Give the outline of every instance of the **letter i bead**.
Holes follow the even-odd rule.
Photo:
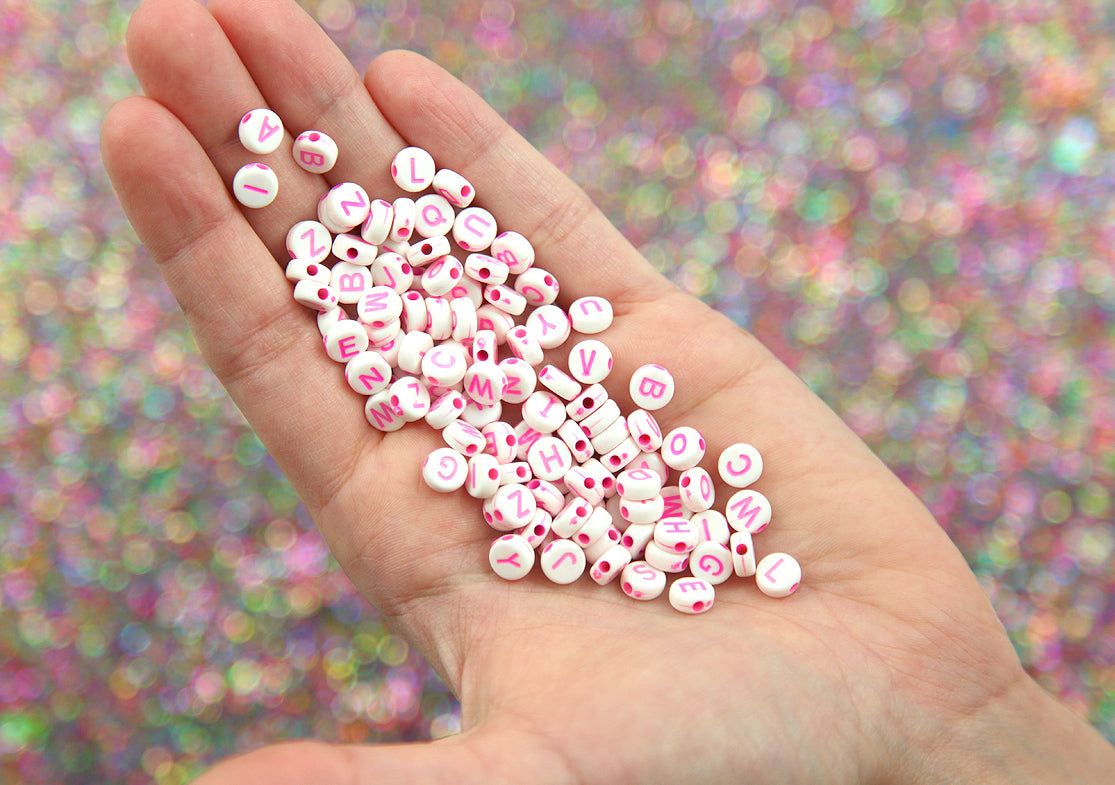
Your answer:
[[[261,163],[249,163],[239,169],[233,179],[233,193],[236,199],[243,205],[250,208],[261,208],[270,204],[276,198],[278,187],[278,178],[274,171],[269,167]]]

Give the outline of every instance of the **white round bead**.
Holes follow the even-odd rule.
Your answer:
[[[521,315],[526,309],[526,299],[513,289],[503,284],[487,285],[484,290],[484,298],[488,303],[510,315],[515,316]]]
[[[518,441],[513,427],[507,423],[497,421],[482,427],[481,431],[485,437],[486,444],[484,452],[494,456],[501,465],[515,461],[518,445]]]
[[[508,384],[502,399],[509,404],[522,404],[535,391],[537,380],[536,372],[530,364],[517,357],[512,357],[499,361],[498,366],[505,374]]]
[[[438,194],[427,194],[416,200],[416,217],[415,232],[422,237],[427,238],[446,235],[451,230],[455,214],[451,204],[446,198]]]
[[[525,537],[511,532],[495,540],[490,547],[489,556],[489,562],[492,569],[498,576],[507,580],[518,580],[524,577],[529,573],[535,562],[535,551]]]
[[[550,304],[535,308],[528,316],[526,322],[526,327],[535,337],[544,349],[554,349],[563,344],[568,338],[571,333],[571,323],[564,311],[556,305]]]
[[[544,352],[536,337],[524,326],[520,325],[512,329],[507,335],[507,346],[513,354],[533,366],[538,366],[543,362]]]
[[[699,432],[689,426],[683,426],[670,431],[664,438],[660,452],[667,465],[676,470],[683,471],[694,467],[703,459],[706,449],[705,441]]]
[[[292,148],[292,155],[297,164],[306,171],[317,174],[322,174],[331,170],[336,164],[338,157],[338,147],[332,138],[322,132],[314,130],[307,130],[300,134],[294,141]]]
[[[234,176],[232,189],[235,197],[245,207],[256,209],[269,205],[276,198],[278,187],[278,177],[271,168],[261,163],[249,163],[241,167]]]
[[[238,135],[241,143],[248,151],[258,154],[266,154],[276,151],[283,139],[283,127],[280,117],[274,111],[264,108],[258,108],[245,113],[240,120],[238,127]]]
[[[691,521],[683,518],[662,518],[655,524],[654,541],[665,550],[678,554],[690,553],[701,541],[699,530]]]
[[[335,361],[345,363],[368,349],[368,336],[363,327],[359,322],[349,319],[344,319],[339,321],[329,329],[324,338],[324,345],[327,355]]]
[[[601,456],[600,460],[610,471],[619,472],[631,464],[641,453],[634,439],[628,436],[618,446]]]
[[[398,197],[392,203],[393,221],[387,242],[407,242],[411,238],[416,217],[415,202],[408,197]]]
[[[557,430],[557,434],[567,445],[570,449],[576,462],[582,463],[592,457],[593,452],[590,439],[578,423],[571,419],[567,419]]]
[[[558,538],[569,538],[587,521],[594,508],[589,502],[582,498],[577,497],[569,500],[565,506],[552,520],[552,530]]]
[[[630,523],[637,524],[656,523],[663,517],[664,503],[661,495],[657,494],[649,499],[641,500],[622,499],[620,503],[620,514],[622,518]]]
[[[533,267],[516,277],[513,288],[522,295],[530,306],[537,307],[552,304],[557,298],[560,288],[559,283],[552,273],[537,267]]]
[[[403,302],[399,294],[389,287],[385,286],[372,286],[363,292],[357,303],[357,315],[361,322],[373,327],[382,327],[399,319],[403,309]]]
[[[620,416],[610,425],[591,437],[591,442],[594,449],[598,454],[606,455],[612,450],[619,446],[621,442],[629,438],[629,434],[625,418]],[[580,424],[584,427],[584,423]]]
[[[644,409],[638,409],[630,414],[627,418],[629,431],[643,452],[656,452],[662,445],[662,433],[654,416]]]
[[[536,548],[543,543],[551,531],[552,517],[548,512],[542,509],[539,509],[530,523],[518,530],[517,533],[521,534],[532,548]]]
[[[679,573],[685,570],[688,564],[688,553],[679,554],[671,550],[664,548],[652,539],[645,545],[643,554],[646,561],[657,568],[669,573]]]
[[[497,402],[502,400],[508,385],[508,380],[504,371],[495,363],[488,361],[475,362],[469,366],[463,379],[464,392],[470,399],[484,405],[493,405]]]
[[[483,499],[491,498],[500,489],[499,478],[499,464],[493,456],[485,454],[475,454],[468,461],[468,472],[464,485],[467,493],[474,498]]]
[[[339,261],[331,269],[331,284],[337,292],[341,303],[348,304],[356,304],[373,285],[370,268]]]
[[[745,488],[759,479],[763,470],[763,460],[758,450],[752,445],[745,443],[732,444],[722,452],[718,461],[718,472],[725,483],[736,488]]]
[[[643,468],[654,472],[662,478],[664,484],[667,480],[669,476],[670,470],[657,452],[642,452],[628,465],[627,469]]]
[[[731,530],[725,517],[722,513],[711,509],[696,513],[689,519],[697,527],[703,541],[714,541],[723,544],[728,544]]]
[[[577,580],[583,573],[586,565],[586,559],[583,550],[574,543],[566,539],[555,539],[544,548],[540,555],[540,562],[544,575],[552,582],[563,585],[570,584]]]
[[[648,543],[652,542],[655,523],[632,523],[627,526],[621,538],[620,544],[632,554],[633,558],[641,557]]]
[[[386,389],[390,382],[391,368],[387,361],[378,353],[371,351],[363,351],[347,361],[345,372],[346,380],[353,390],[364,395],[372,395]]]
[[[662,478],[656,473],[647,469],[636,468],[623,471],[617,477],[617,491],[624,500],[633,501],[643,501],[659,495],[662,488]]]
[[[585,553],[587,563],[592,564],[602,557],[604,553],[614,546],[618,546],[621,534],[618,528],[610,523],[603,535],[588,545],[583,546]]]
[[[429,237],[410,245],[406,252],[406,260],[412,267],[421,268],[432,262],[448,257],[451,249],[448,240],[443,237]],[[450,269],[456,271],[451,280],[442,280],[437,276],[450,277],[449,270],[444,272],[439,268],[431,274],[430,270],[425,270],[422,276],[422,286],[427,293],[436,296],[440,296],[449,292],[458,277],[463,276],[463,268],[458,261],[455,265],[451,265]]]
[[[612,543],[599,558],[594,561],[589,571],[593,581],[600,585],[605,585],[618,577],[631,561],[631,554],[621,545]]]
[[[394,157],[391,164],[391,177],[402,190],[412,193],[417,193],[423,191],[432,183],[436,170],[433,158],[428,152],[420,148],[411,146],[400,150]]]
[[[321,203],[320,209],[323,216],[330,222],[337,226],[342,227],[347,231],[363,224],[369,214],[370,204],[368,195],[364,188],[353,182],[343,182],[332,187],[326,194]]]
[[[412,377],[408,377],[397,380],[388,387],[391,405],[396,408],[407,422],[413,422],[423,418],[430,407],[430,397],[427,387],[419,380]]]
[[[327,284],[323,284],[311,279],[306,279],[296,283],[293,292],[293,299],[300,304],[319,311],[325,311],[335,309],[339,310],[339,298],[336,290]]]
[[[435,174],[431,184],[433,190],[450,202],[454,207],[461,208],[467,207],[475,197],[475,190],[469,181],[457,172],[447,169],[440,169]]]
[[[486,444],[484,435],[476,427],[455,418],[442,429],[442,437],[448,446],[459,452],[467,457],[471,457],[479,454]]]
[[[451,492],[460,488],[464,483],[467,476],[467,462],[464,456],[452,449],[447,447],[436,449],[429,454],[423,463],[422,474],[427,485],[435,491],[444,492]]]
[[[594,505],[602,503],[604,499],[604,489],[598,479],[581,465],[570,469],[562,479],[569,491],[584,499]]]
[[[537,378],[543,385],[566,401],[570,401],[580,395],[582,388],[580,384],[555,366],[547,365],[537,373]]]
[[[712,607],[715,601],[715,590],[712,584],[701,578],[692,577],[677,579],[671,586],[669,592],[669,602],[674,609],[684,613],[693,614],[704,613]]]
[[[665,573],[644,561],[632,561],[623,570],[620,578],[622,591],[628,596],[634,599],[645,601],[656,599],[664,591],[667,579]]]
[[[488,303],[484,303],[477,308],[477,322],[479,330],[491,330],[496,338],[497,345],[505,343],[507,334],[515,325],[514,319],[511,315]]]
[[[401,295],[407,294],[414,280],[413,271],[409,263],[398,253],[391,251],[387,251],[377,256],[371,266],[373,284],[379,286],[386,286]],[[422,324],[408,329],[425,329],[425,310],[423,316]],[[416,296],[421,297],[420,292],[413,292]]]
[[[691,512],[701,512],[711,508],[715,500],[715,492],[712,479],[708,472],[700,467],[693,467],[682,472],[681,476],[678,481],[683,505]]]
[[[550,392],[542,390],[535,390],[522,405],[521,411],[523,419],[533,430],[547,434],[554,433],[567,419],[567,415],[563,401]]]
[[[462,381],[468,369],[468,364],[463,351],[460,347],[454,344],[441,344],[428,351],[422,359],[421,368],[422,376],[430,386],[452,387]]]
[[[587,384],[601,383],[611,371],[613,363],[611,351],[606,345],[596,339],[588,339],[575,345],[570,353],[568,360],[571,375],[580,382]]]
[[[667,369],[658,365],[651,364],[642,366],[635,371],[630,380],[629,389],[633,401],[637,407],[650,411],[656,411],[668,404],[674,395],[675,387],[673,378]]]
[[[452,328],[451,337],[456,341],[465,341],[470,340],[475,336],[477,329],[476,307],[468,297],[453,297],[451,294],[450,305],[452,320]]]
[[[472,252],[482,252],[490,246],[497,233],[496,222],[492,214],[483,208],[473,206],[464,209],[456,216],[452,229],[453,238],[462,249]]]
[[[355,234],[339,234],[334,237],[332,248],[332,255],[340,260],[367,267],[371,266],[378,255],[378,249],[375,245],[368,243]]]
[[[690,555],[689,568],[694,577],[702,578],[712,584],[717,585],[721,584],[734,574],[732,554],[728,547],[718,542],[710,541],[703,541],[697,545]]]
[[[500,234],[491,241],[491,255],[507,265],[510,273],[516,275],[522,274],[532,266],[535,260],[535,252],[533,247],[524,236],[516,232],[508,231]]]
[[[802,576],[801,567],[794,557],[784,553],[771,553],[760,560],[756,568],[756,582],[762,592],[770,597],[779,598],[784,598],[795,592],[800,584]]]
[[[772,515],[772,510],[770,502],[763,494],[751,489],[744,489],[737,492],[728,500],[725,510],[725,516],[730,526],[737,531],[745,530],[753,535],[762,531],[769,525]]]
[[[755,574],[757,565],[751,534],[745,530],[732,533],[728,546],[732,556],[734,573],[740,577],[749,577]]]
[[[296,258],[290,260],[285,269],[285,277],[292,283],[309,279],[328,284],[331,278],[331,271],[327,267],[309,260]]]
[[[398,368],[410,374],[419,374],[421,370],[421,363],[426,353],[433,348],[434,344],[433,340],[427,333],[417,330],[406,332],[400,343],[397,362]]]
[[[550,482],[562,479],[573,466],[572,456],[568,447],[562,440],[551,436],[545,436],[536,440],[528,450],[527,455],[528,462],[534,476]]]
[[[610,400],[604,387],[599,384],[593,384],[585,389],[565,407],[570,418],[578,422],[582,421],[590,414]]]
[[[292,258],[298,258],[317,263],[324,261],[330,254],[332,246],[332,236],[326,227],[318,221],[304,220],[293,225],[286,235],[285,245],[289,254]]]
[[[617,423],[622,421],[623,427],[626,428],[626,422],[621,413],[618,403],[614,400],[608,398],[600,406],[580,420],[580,425],[592,440]],[[597,452],[607,452],[596,447]]]
[[[613,310],[611,305],[606,299],[596,296],[590,296],[577,299],[570,305],[569,314],[573,329],[582,334],[597,334],[608,328],[613,323]]]
[[[369,206],[369,213],[361,227],[361,238],[373,245],[379,246],[388,239],[393,221],[393,206],[384,199],[373,199]]]
[[[551,516],[560,512],[564,507],[566,502],[564,496],[554,483],[537,477],[537,472],[536,477],[528,482],[527,486],[531,491],[540,507],[546,510]]]
[[[584,549],[604,536],[607,531],[612,525],[612,517],[604,507],[595,507],[589,517],[574,533],[571,539]]]
[[[450,390],[440,395],[433,402],[424,419],[432,427],[436,429],[442,429],[460,417],[465,407],[465,400],[462,394],[454,390]]]
[[[491,497],[492,515],[493,521],[491,525],[496,528],[508,531],[524,526],[531,521],[537,509],[537,502],[526,486],[518,483],[508,483],[502,485],[496,493]],[[500,469],[506,469],[506,465]]]
[[[465,258],[464,269],[467,276],[485,286],[502,284],[506,282],[509,272],[506,264],[487,254],[481,253],[471,253]]]

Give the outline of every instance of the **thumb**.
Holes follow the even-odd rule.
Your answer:
[[[471,731],[437,741],[386,745],[347,745],[305,740],[283,743],[258,749],[223,761],[194,781],[193,785],[380,785],[515,785],[565,782],[569,780],[565,766],[557,763],[554,756],[528,737]]]

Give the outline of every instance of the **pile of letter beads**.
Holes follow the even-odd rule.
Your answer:
[[[474,204],[475,188],[460,173],[438,168],[427,151],[409,146],[395,154],[390,176],[406,196],[373,200],[358,183],[336,184],[319,200],[316,219],[300,221],[287,232],[287,272],[297,302],[315,311],[326,354],[343,365],[346,383],[365,397],[366,420],[375,428],[391,432],[419,419],[439,430],[446,445],[429,453],[420,471],[428,487],[446,493],[461,489],[480,502],[483,520],[499,534],[488,551],[491,570],[506,580],[520,580],[538,565],[546,579],[570,585],[585,573],[600,586],[617,580],[626,596],[646,602],[666,593],[671,606],[684,613],[704,613],[715,603],[715,587],[732,577],[754,577],[760,591],[772,597],[789,597],[800,585],[801,567],[791,555],[773,552],[757,562],[752,540],[772,520],[769,500],[750,486],[762,475],[762,458],[754,446],[738,442],[721,451],[715,466],[719,480],[735,491],[720,512],[715,509],[714,478],[700,464],[706,457],[706,441],[697,430],[683,425],[663,435],[653,413],[670,403],[676,388],[669,370],[653,363],[638,368],[627,386],[637,410],[625,415],[602,385],[614,367],[610,348],[595,336],[573,344],[564,368],[545,363],[545,351],[563,345],[573,332],[590,337],[606,332],[614,320],[611,305],[602,297],[581,297],[564,310],[556,304],[560,287],[555,275],[535,265],[535,250],[522,234],[499,230],[494,215]],[[283,138],[283,124],[273,111],[258,108],[242,116],[238,131],[244,148],[262,155],[276,151]],[[273,200],[279,184],[272,168],[251,162],[235,175],[232,193],[245,207],[261,208]],[[309,129],[295,138],[291,155],[307,171],[324,174],[336,164],[338,147],[325,133]]]

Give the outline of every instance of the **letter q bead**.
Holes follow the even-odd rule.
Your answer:
[[[705,441],[699,432],[689,426],[683,426],[670,431],[664,438],[661,453],[663,459],[672,469],[683,471],[693,468],[703,459],[706,449]]]
[[[434,450],[428,455],[423,464],[422,475],[427,485],[435,491],[447,493],[457,490],[463,485],[467,477],[468,469],[467,462],[464,456],[450,448],[446,447]]]
[[[712,584],[706,580],[694,577],[677,579],[671,586],[669,592],[669,602],[674,609],[684,613],[695,614],[706,612],[713,606],[715,599],[715,590]]]
[[[521,579],[529,573],[534,564],[536,556],[533,548],[525,537],[512,533],[504,535],[493,542],[489,552],[489,563],[495,573],[506,580],[512,581]]]

